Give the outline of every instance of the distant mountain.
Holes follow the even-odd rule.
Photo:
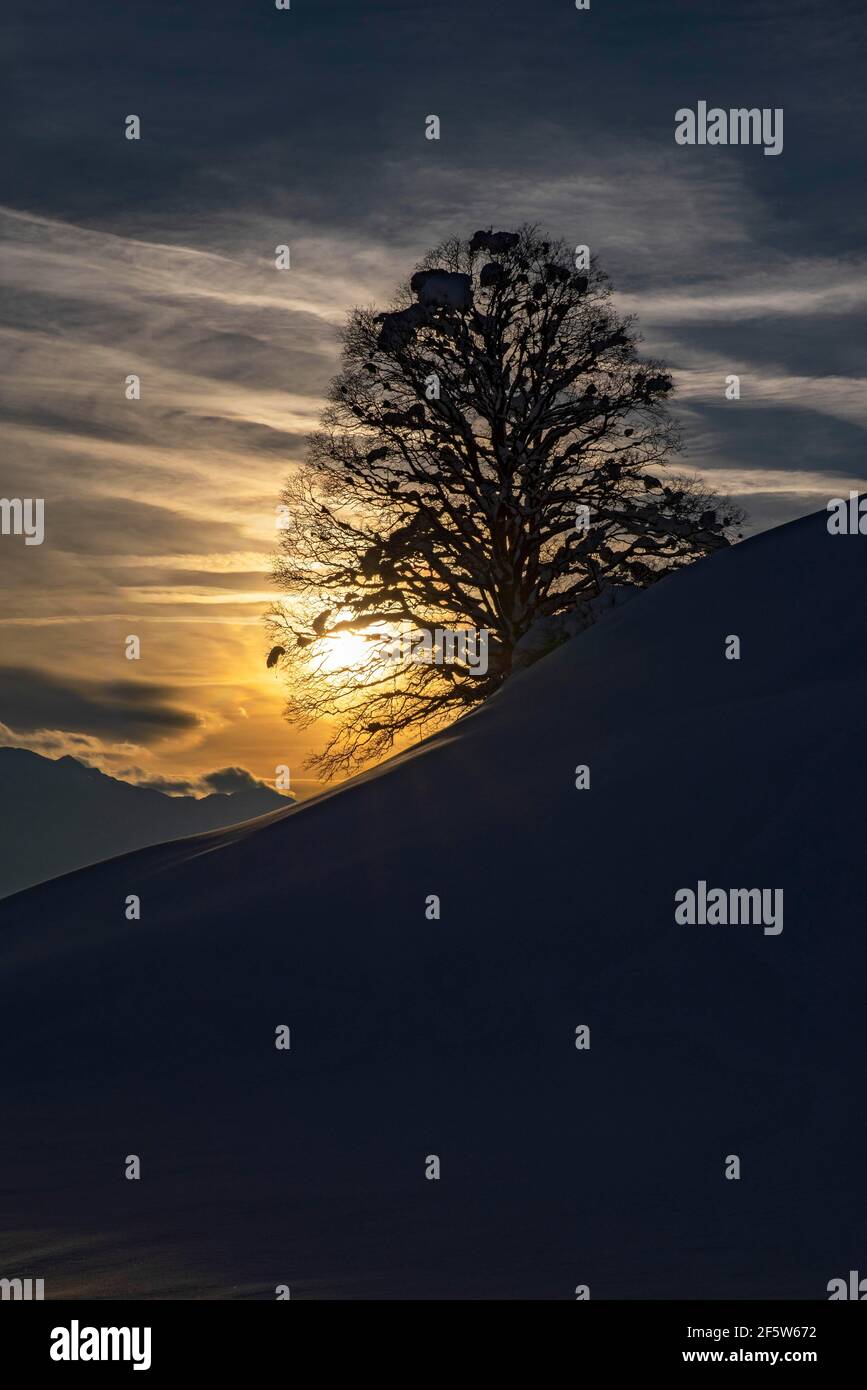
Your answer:
[[[232,825],[277,810],[285,810],[291,802],[263,784],[233,793],[215,793],[198,799],[190,795],[171,797],[162,791],[121,781],[66,755],[55,761],[24,749],[2,747],[0,757],[0,897],[78,868],[136,849]]]

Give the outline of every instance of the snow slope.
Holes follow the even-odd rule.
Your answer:
[[[318,800],[232,829],[137,852],[18,895],[0,906],[0,1021],[5,1068],[1,1272],[45,1277],[47,1296],[272,1298],[281,1283],[296,1297],[569,1298],[585,1283],[594,1297],[826,1297],[826,1282],[867,1260],[863,1194],[867,1157],[863,1101],[865,922],[863,911],[867,540],[828,536],[823,513],[753,539],[664,582],[512,681],[485,709],[403,757]],[[784,888],[785,928],[675,925],[674,892],[702,879],[714,886]],[[141,895],[142,921],[125,921],[124,898]],[[591,765],[591,790],[574,789],[576,764]],[[728,634],[741,636],[742,660],[723,659]],[[426,895],[441,896],[441,921],[425,919]],[[275,1050],[275,1027],[291,1027],[291,1051]],[[577,1025],[591,1025],[591,1050],[575,1050]],[[129,1154],[141,1156],[141,1181],[123,1178]],[[727,1155],[740,1156],[741,1180],[725,1180]],[[441,1180],[425,1180],[425,1159],[440,1157]]]

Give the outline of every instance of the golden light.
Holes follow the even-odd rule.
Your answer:
[[[335,673],[355,668],[360,668],[370,655],[371,645],[364,637],[354,633],[346,632],[327,639],[321,643],[317,656],[319,669],[328,674]]]

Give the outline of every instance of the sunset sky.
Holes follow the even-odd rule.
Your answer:
[[[281,685],[265,668],[263,613],[274,595],[268,576],[281,482],[301,457],[338,359],[337,329],[353,304],[386,303],[428,248],[449,234],[537,222],[571,244],[588,243],[612,277],[622,306],[638,314],[646,348],[672,366],[685,445],[679,467],[695,467],[749,510],[753,531],[819,508],[834,494],[867,486],[863,439],[867,418],[863,35],[860,4],[716,3],[597,0],[583,13],[568,0],[504,0],[498,5],[410,0],[294,0],[288,12],[264,0],[57,4],[19,5],[5,46],[0,407],[5,435],[0,494],[46,499],[46,541],[39,547],[0,537],[0,742],[79,756],[119,775],[184,788],[215,768],[238,765],[267,780],[286,762],[302,795],[316,786],[301,764],[324,734],[293,729],[281,718]],[[771,159],[758,148],[685,148],[674,143],[675,110],[698,103],[785,109],[784,153]],[[741,376],[741,401],[723,398],[727,374]],[[142,660],[124,659],[127,634],[141,637]],[[441,117],[441,141],[424,139],[427,114]],[[291,271],[274,268],[275,247],[291,246]],[[128,374],[141,376],[141,401],[124,399]],[[141,117],[141,140],[123,137],[128,114]]]

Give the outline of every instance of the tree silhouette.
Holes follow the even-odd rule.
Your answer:
[[[517,233],[477,232],[470,240],[450,239],[429,254],[387,312],[356,308],[344,328],[342,366],[303,466],[289,479],[283,495],[285,523],[274,578],[286,597],[269,614],[273,645],[268,661],[288,674],[288,717],[304,726],[323,716],[336,721],[327,747],[310,762],[327,778],[383,756],[403,734],[432,730],[485,700],[540,645],[552,645],[593,620],[598,606],[731,542],[730,527],[741,519],[692,478],[658,476],[680,441],[666,406],[673,382],[661,364],[638,358],[634,319],[617,314],[607,278],[595,263],[581,269],[568,249],[527,226]],[[395,624],[408,635],[468,629],[487,632],[487,670],[466,660],[396,659]],[[361,640],[341,644],[348,632]]]

